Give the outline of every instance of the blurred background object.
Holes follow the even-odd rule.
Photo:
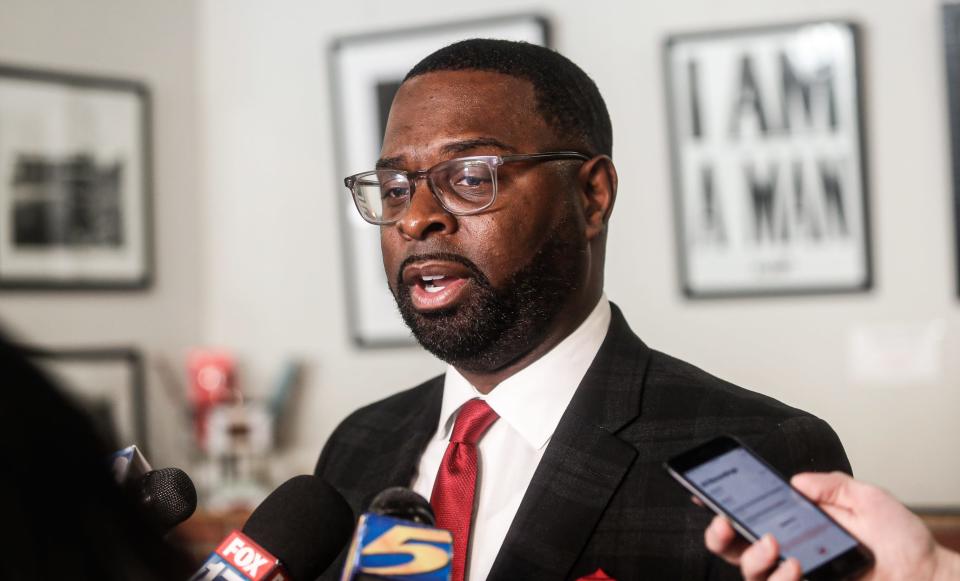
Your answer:
[[[167,527],[158,528],[152,519],[159,514],[152,503],[142,504],[138,493],[127,495],[111,469],[111,445],[94,425],[89,414],[82,412],[17,349],[0,337],[0,366],[4,385],[0,392],[0,455],[5,461],[0,487],[2,497],[10,500],[5,507],[3,545],[10,556],[0,563],[0,579],[94,579],[113,580],[134,579],[153,580],[184,578],[196,565],[178,546],[177,536],[163,538]],[[177,511],[176,519],[183,520],[193,509]],[[148,467],[145,462],[136,462],[137,468]]]
[[[149,450],[149,441],[146,408],[146,372],[143,354],[136,347],[122,346],[108,346],[69,348],[65,349],[20,345],[19,350],[35,364],[41,367],[54,377],[77,406],[86,411],[94,419],[94,424],[101,436],[115,448],[119,448],[121,442],[137,444],[141,450]]]

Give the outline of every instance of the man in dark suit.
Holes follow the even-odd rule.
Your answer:
[[[578,66],[549,49],[507,41],[473,40],[451,45],[427,57],[407,75],[392,105],[378,168],[346,179],[364,219],[380,226],[385,272],[403,317],[421,345],[450,365],[444,375],[355,412],[339,426],[322,451],[316,472],[340,490],[358,513],[384,487],[400,485],[431,495],[441,525],[454,529],[466,559],[454,576],[472,579],[687,579],[736,577],[735,569],[708,554],[701,541],[710,516],[662,471],[664,459],[725,432],[739,437],[782,471],[850,469],[841,445],[829,426],[813,416],[716,378],[688,364],[648,348],[629,328],[621,312],[602,293],[606,232],[617,189],[609,116],[596,86]]]

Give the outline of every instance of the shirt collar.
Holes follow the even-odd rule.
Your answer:
[[[575,392],[606,336],[612,311],[604,293],[598,303],[581,325],[545,355],[502,382],[487,395],[481,394],[452,366],[447,366],[439,427],[436,438],[448,440],[456,412],[466,401],[476,398],[482,399],[534,449],[540,449],[548,443]]]

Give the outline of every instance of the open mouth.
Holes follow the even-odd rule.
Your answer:
[[[459,279],[442,275],[428,275],[420,277],[420,284],[426,293],[434,294],[442,291],[450,284]]]
[[[446,309],[456,306],[463,299],[472,278],[471,270],[456,262],[431,260],[412,264],[404,268],[402,272],[402,283],[409,288],[411,301],[415,309],[419,311],[432,311]]]

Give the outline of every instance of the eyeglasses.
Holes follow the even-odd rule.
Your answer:
[[[557,160],[572,160],[589,161],[589,157],[581,153],[568,151],[498,156],[474,156],[454,159],[442,162],[428,169],[410,172],[390,169],[382,169],[364,172],[345,178],[344,183],[351,192],[356,206],[364,220],[374,225],[388,225],[398,222],[410,206],[419,179],[425,177],[434,197],[447,212],[460,216],[476,214],[488,208],[494,203],[497,193],[497,169],[503,164],[523,161],[538,162]]]

